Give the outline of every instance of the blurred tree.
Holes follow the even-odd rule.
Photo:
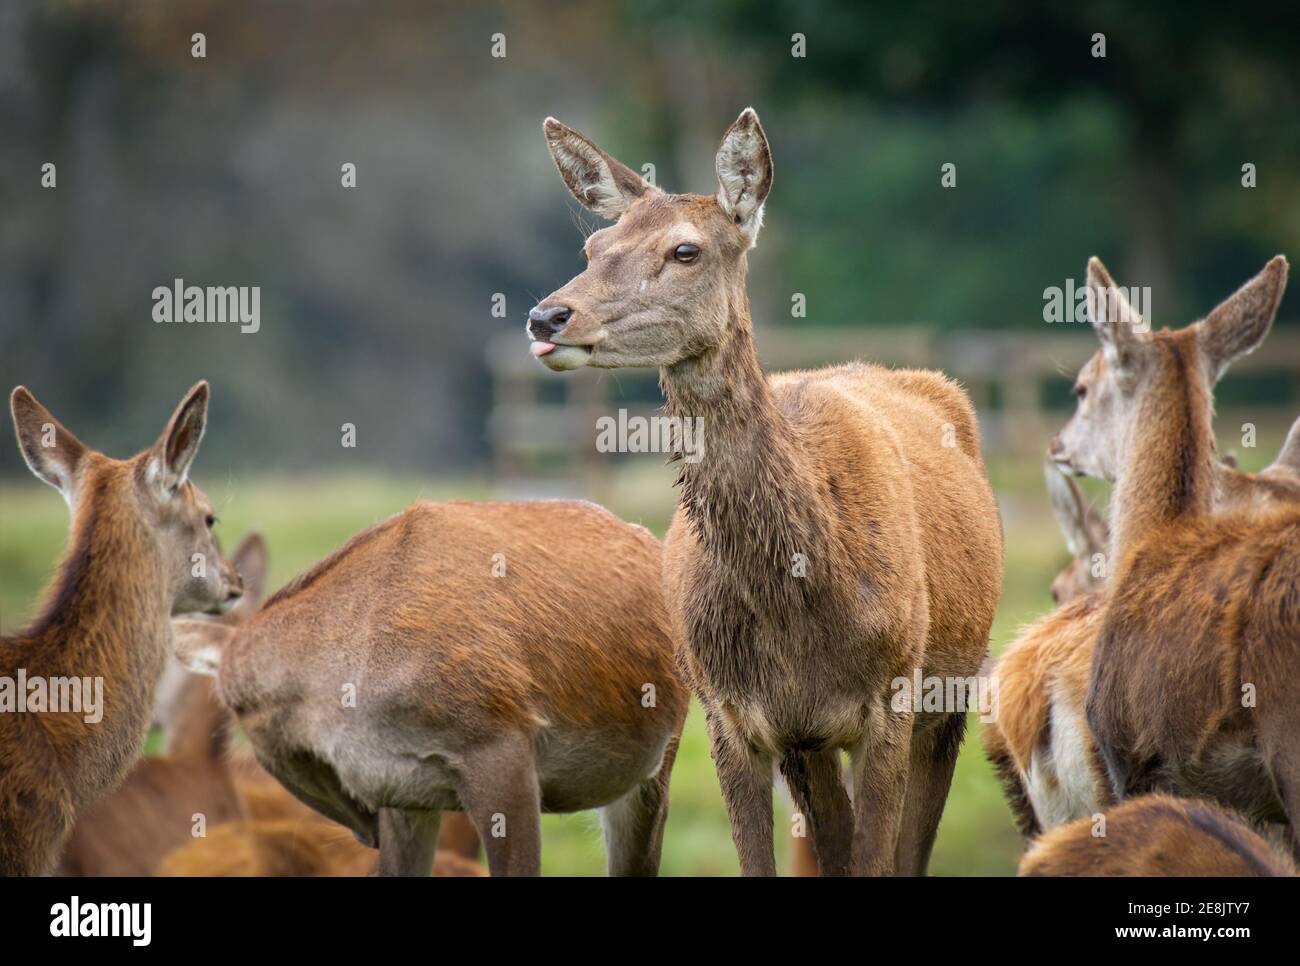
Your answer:
[[[1123,193],[1130,244],[1123,275],[1169,292],[1178,241],[1183,235],[1179,152],[1208,116],[1219,141],[1237,145],[1241,161],[1294,158],[1295,124],[1285,133],[1278,128],[1300,114],[1300,5],[1285,4],[1249,11],[1209,0],[1191,0],[1175,5],[1137,5],[1119,0],[1084,0],[1065,4],[1012,0],[975,4],[928,4],[898,0],[868,4],[846,0],[732,0],[689,7],[689,18],[676,0],[636,0],[633,15],[648,23],[680,22],[733,48],[760,48],[772,95],[795,101],[829,94],[939,110],[964,110],[980,102],[1009,98],[1045,115],[1078,98],[1098,98],[1117,114],[1129,158],[1114,189]],[[806,36],[807,55],[793,57],[791,36],[799,32]],[[1100,53],[1097,34],[1104,35],[1104,57]]]

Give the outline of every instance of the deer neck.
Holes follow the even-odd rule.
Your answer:
[[[1208,381],[1194,340],[1159,334],[1154,341],[1158,355],[1155,369],[1137,407],[1125,447],[1125,457],[1116,490],[1114,549],[1117,558],[1132,548],[1154,528],[1188,517],[1210,513],[1216,485],[1215,442],[1212,430],[1212,402]]]
[[[66,763],[71,782],[84,781],[79,771],[111,780],[112,772],[134,759],[149,721],[154,694],[170,644],[169,609],[161,560],[147,529],[128,500],[103,479],[93,482],[74,515],[69,548],[47,599],[46,610],[27,633],[17,638],[12,667],[25,667],[29,681],[32,677],[80,679],[83,695],[88,685],[98,697],[100,721],[87,723],[82,712],[47,717],[59,724],[48,731],[52,751]]]
[[[789,575],[801,554],[806,561],[824,560],[828,526],[817,510],[817,492],[801,434],[778,407],[754,349],[748,303],[742,287],[731,303],[725,343],[660,372],[668,414],[674,418],[701,420],[702,453],[695,462],[683,455],[679,478],[680,502],[700,541],[717,560],[736,574],[748,575],[756,585],[789,587],[804,582],[778,579]]]

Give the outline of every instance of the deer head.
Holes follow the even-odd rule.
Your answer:
[[[1076,412],[1051,444],[1051,459],[1076,473],[1113,482],[1123,461],[1137,401],[1156,380],[1164,356],[1146,325],[1097,257],[1092,258],[1087,265],[1088,304],[1090,319],[1102,346],[1079,372],[1073,392],[1077,398]],[[1287,260],[1279,254],[1262,271],[1190,329],[1196,342],[1196,354],[1209,388],[1220,379],[1232,361],[1254,350],[1269,332],[1286,284]]]
[[[1045,479],[1052,508],[1073,559],[1052,581],[1051,594],[1055,603],[1060,605],[1086,593],[1099,589],[1105,581],[1096,575],[1095,555],[1108,553],[1109,529],[1103,517],[1091,509],[1079,486],[1057,465],[1049,459],[1044,466]]]
[[[578,132],[549,117],[544,124],[545,138],[558,171],[574,197],[592,212],[616,223],[591,234],[583,245],[589,267],[530,311],[527,326],[532,354],[554,371],[590,367],[668,367],[717,347],[727,339],[734,308],[745,305],[746,252],[754,245],[762,223],[763,205],[772,184],[772,159],[766,138],[755,111],[747,108],[725,133],[716,157],[718,191],[712,196],[668,194],[650,184]]]
[[[142,540],[161,564],[171,613],[218,611],[239,598],[243,590],[239,576],[222,555],[212,529],[216,520],[210,500],[187,477],[205,431],[209,384],[200,381],[181,401],[155,445],[127,461],[114,460],[85,446],[47,411],[24,386],[17,387],[11,395],[11,410],[21,452],[35,476],[59,490],[72,511],[74,520],[91,512],[99,523],[116,528],[133,541]],[[108,565],[120,568],[143,565],[140,560],[122,559]]]

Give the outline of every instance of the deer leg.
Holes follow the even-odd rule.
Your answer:
[[[896,849],[907,784],[911,750],[913,713],[891,711],[886,700],[881,712],[872,716],[867,734],[853,753],[854,796],[854,830],[852,846],[852,872],[856,875],[890,875],[894,869]]]
[[[920,876],[925,874],[949,791],[966,724],[965,712],[952,712],[918,730],[911,739],[909,777],[901,822],[895,861],[895,875]]]
[[[522,735],[511,735],[479,747],[466,754],[461,767],[457,791],[460,800],[476,826],[485,849],[490,876],[540,876],[540,794],[531,739]]]
[[[788,858],[790,873],[794,877],[816,877],[820,876],[813,840],[808,830],[806,817],[802,826],[799,830],[792,829]],[[790,807],[791,812],[803,816],[800,808],[789,789],[789,785],[779,774],[779,764],[774,780],[778,787],[784,791],[784,796]]]
[[[668,812],[669,797],[668,793],[671,771],[678,745],[678,738],[673,737],[669,742],[657,773],[602,809],[602,822],[606,845],[609,876],[657,876],[659,869],[664,827]]]
[[[781,770],[798,810],[806,817],[816,860],[816,867],[823,876],[844,876],[849,874],[852,849],[854,818],[849,799],[843,787],[838,749],[816,751],[790,750],[781,760]]]
[[[430,876],[435,851],[441,812],[434,810],[420,810],[383,807],[378,811],[379,841],[380,854],[378,870],[380,876]]]
[[[713,756],[742,873],[747,876],[776,876],[773,836],[772,786],[772,763],[770,758],[750,750],[737,738],[727,733],[713,712],[707,715]]]

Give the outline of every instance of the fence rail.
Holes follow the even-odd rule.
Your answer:
[[[991,453],[1030,456],[1041,453],[1066,414],[1048,407],[1044,395],[1053,382],[1068,384],[1098,344],[1087,326],[1061,327],[1050,332],[942,330],[921,326],[892,326],[855,329],[811,327],[761,329],[755,336],[761,359],[767,371],[816,367],[859,358],[894,366],[940,369],[963,382],[979,410],[986,450]],[[650,415],[658,410],[657,373],[646,370],[584,370],[559,377],[528,356],[521,336],[501,334],[486,347],[493,401],[488,430],[499,481],[566,479],[582,485],[587,492],[600,493],[611,457],[596,451],[597,420],[624,407],[630,415]],[[1272,399],[1233,410],[1263,424],[1288,422],[1300,412],[1300,327],[1283,327],[1273,332],[1261,350],[1236,362],[1227,379],[1239,382],[1270,376]]]

